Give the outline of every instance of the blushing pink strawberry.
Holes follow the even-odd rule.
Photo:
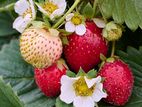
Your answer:
[[[134,79],[131,69],[130,70],[129,66],[119,59],[118,59],[111,62],[106,62],[101,68],[98,75],[102,76],[105,79],[103,83],[104,88],[106,91],[108,95],[108,97],[104,100],[107,102],[111,104],[113,104],[117,106],[121,106],[125,104],[128,100],[131,95],[133,87]]]

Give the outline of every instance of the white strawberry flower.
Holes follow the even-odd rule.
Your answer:
[[[74,14],[75,13],[71,13],[67,15],[66,18],[65,30],[68,32],[72,32],[70,33],[77,32],[75,33],[81,36],[85,34],[86,30],[86,29],[83,16],[80,15],[76,13]]]
[[[18,13],[19,17],[15,19],[14,23],[13,24],[13,28],[14,28],[21,33],[28,27],[32,20],[33,21],[35,19],[36,15],[36,10],[35,9],[33,0],[20,0],[16,2],[14,8],[16,13]]]
[[[65,11],[66,7],[67,4],[65,0],[45,0],[45,2],[40,4],[38,3],[35,4],[37,5],[39,10],[45,15],[46,15],[52,20],[56,19],[55,18],[60,16],[63,15],[64,11]]]
[[[107,96],[107,95],[103,90],[103,84],[101,82],[101,77],[99,76],[95,78],[89,79],[85,76],[82,76],[74,78],[69,77],[65,75],[63,77],[62,75],[61,82],[61,90],[60,99],[64,102],[68,104],[69,104],[73,103],[74,107],[92,107],[97,106],[97,102],[99,102],[102,98],[106,98]]]

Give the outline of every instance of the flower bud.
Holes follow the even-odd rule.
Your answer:
[[[109,41],[115,41],[119,39],[120,37],[121,39],[122,34],[122,30],[121,26],[117,24],[112,21],[107,24],[106,25],[104,29],[103,30],[103,37],[107,39]]]

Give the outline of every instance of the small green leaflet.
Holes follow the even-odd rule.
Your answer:
[[[87,18],[93,18],[93,14],[94,12],[93,8],[89,2],[83,9],[83,10],[82,14]]]

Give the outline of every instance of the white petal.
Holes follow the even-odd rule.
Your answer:
[[[36,11],[34,5],[35,7],[33,0],[29,0],[31,9],[32,11],[32,16],[34,20],[36,16]]]
[[[65,25],[65,30],[68,32],[74,32],[75,30],[75,25],[71,22],[67,22]]]
[[[94,91],[93,96],[92,97],[95,102],[99,102],[102,98],[106,98],[107,96],[108,95],[104,92],[103,91],[103,85],[104,84],[100,83],[98,84],[97,84],[95,88],[96,88]]]
[[[66,8],[66,4],[67,5],[65,0],[51,0],[48,2],[52,2],[59,7],[58,8],[58,9],[53,12],[50,16],[50,19],[53,20],[54,20],[54,18],[61,16],[64,12]]]
[[[62,75],[61,82],[61,90],[60,99],[64,102],[68,104],[72,103],[75,97],[76,97],[74,87],[73,89],[73,84],[75,81],[76,80],[79,78],[71,78],[65,75],[63,77]]]
[[[75,32],[79,35],[81,36],[85,34],[86,30],[86,29],[85,25],[81,24],[77,26],[76,27]]]
[[[73,103],[74,107],[94,107],[95,104],[92,98],[90,97],[82,97],[78,96],[80,97],[76,97]]]
[[[20,0],[16,2],[14,8],[15,8],[15,12],[19,14],[20,15],[22,15],[26,10],[30,8],[29,2],[26,0]]]
[[[52,0],[48,1],[51,2],[58,6],[58,8],[60,8],[61,10],[61,7],[64,11],[66,8],[66,6],[67,4],[65,0]]]
[[[71,13],[66,16],[66,21],[70,21],[74,15],[74,13]]]
[[[93,85],[101,82],[101,77],[99,75],[97,78],[89,79],[86,77],[85,78],[86,83],[89,89],[90,88],[93,86]]]
[[[58,4],[57,2],[57,6],[61,9],[65,10],[67,5],[67,3],[63,0],[61,0],[61,2],[60,0]]]
[[[21,17],[21,16],[16,19],[13,24],[13,28],[14,28],[21,33],[25,30],[28,25],[30,24],[31,20],[30,16],[27,15],[25,18]]]
[[[62,9],[58,9],[56,10],[50,15],[50,19],[53,20],[55,19],[53,18],[55,18],[62,15],[64,12],[64,10]]]
[[[41,11],[43,14],[48,15],[49,15],[47,11],[45,11],[37,2],[36,4],[40,12]]]
[[[107,25],[106,24],[105,21],[99,18],[95,18],[93,19],[94,23],[98,26],[96,27],[103,28]]]
[[[64,4],[62,3],[66,3],[66,1],[64,0],[49,0],[49,2],[51,2],[57,5],[61,3]]]

